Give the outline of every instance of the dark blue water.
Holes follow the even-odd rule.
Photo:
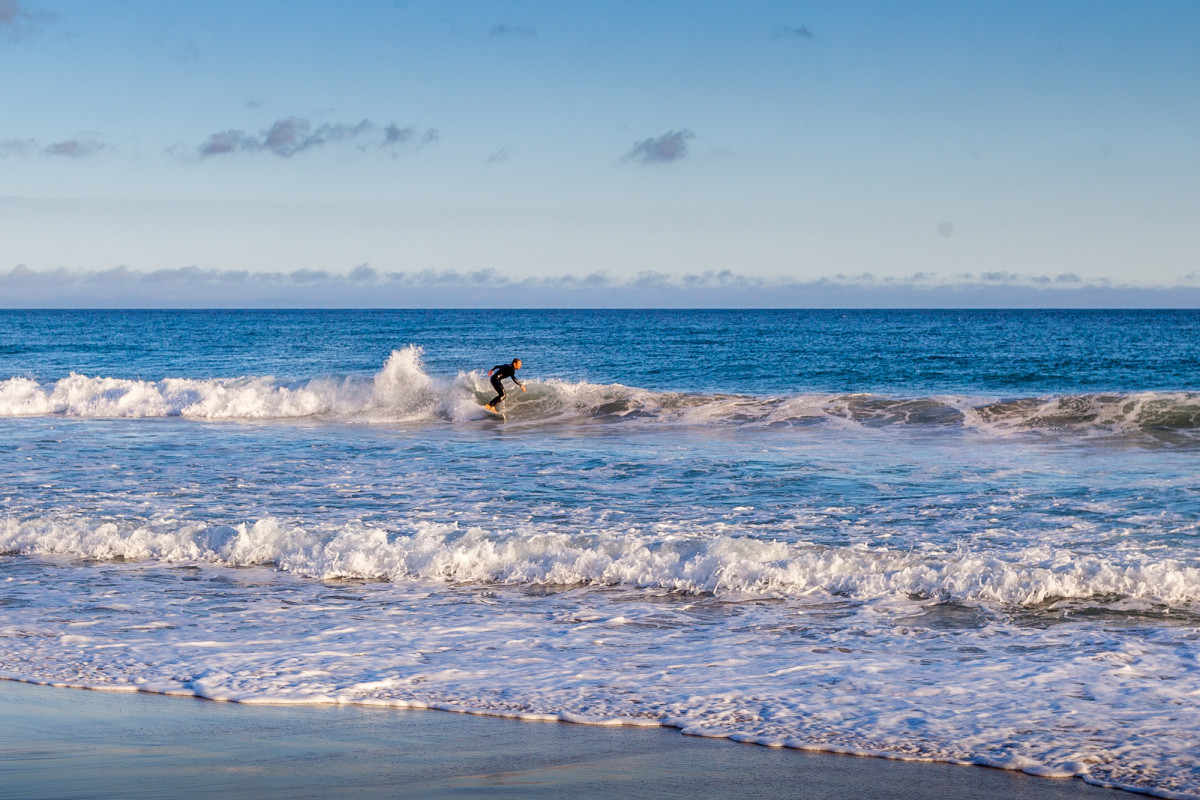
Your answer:
[[[392,350],[412,343],[422,346],[427,367],[434,373],[470,372],[520,355],[530,375],[676,391],[758,394],[812,392],[924,395],[934,394],[1031,395],[1104,391],[1175,391],[1200,389],[1200,311],[984,310],[588,311],[488,310],[412,311],[304,311],[0,311],[0,376],[25,375],[49,382],[73,372],[124,378],[272,376],[295,381],[319,376],[374,373]]]

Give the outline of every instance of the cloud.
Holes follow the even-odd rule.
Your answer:
[[[290,158],[304,151],[342,142],[357,141],[361,150],[374,148],[393,150],[415,138],[419,131],[413,126],[402,128],[393,123],[381,127],[372,121],[365,119],[355,123],[325,123],[314,126],[307,118],[287,117],[277,121],[254,136],[236,128],[211,134],[197,149],[200,159],[240,152],[247,153],[267,152],[282,158]],[[421,138],[422,144],[434,142],[441,138],[437,129],[427,129]]]
[[[212,134],[199,148],[200,157],[205,157],[230,153],[242,150],[256,150],[261,148],[258,140],[247,135],[243,131],[235,130],[230,130]]]
[[[36,154],[51,157],[62,157],[82,159],[113,148],[109,145],[101,142],[92,134],[82,134],[76,137],[48,144],[44,148],[37,139],[0,139],[0,157],[26,157]]]
[[[0,0],[0,26],[10,27],[16,25],[19,19],[28,13],[21,10],[16,0]]]
[[[288,158],[309,149],[358,137],[373,127],[371,122],[365,120],[355,124],[324,124],[314,128],[308,120],[296,116],[278,120],[258,136],[251,136],[240,130],[231,130],[214,133],[200,148],[201,157],[220,155],[239,151],[246,152],[268,151],[280,157]]]
[[[37,140],[31,139],[17,139],[9,138],[7,139],[0,139],[0,158],[12,156],[23,157],[27,156],[38,148],[38,144]]]
[[[383,146],[389,147],[405,143],[412,139],[416,129],[412,127],[401,128],[394,124],[389,124],[384,129],[384,135]]]
[[[694,134],[689,129],[678,131],[670,131],[657,138],[649,138],[635,143],[622,159],[626,161],[638,161],[645,164],[658,163],[671,163],[685,157],[688,152],[687,140],[694,138]]]
[[[93,136],[83,136],[49,144],[42,151],[43,155],[50,156],[59,156],[77,159],[86,158],[109,149],[109,146],[98,141]]]
[[[614,277],[604,272],[517,279],[492,269],[384,271],[362,263],[345,274],[316,268],[274,273],[208,269],[193,266],[144,272],[122,267],[85,272],[62,267],[39,272],[21,264],[0,275],[0,296],[5,307],[161,307],[172,308],[387,307],[404,308],[487,307],[763,308],[1200,308],[1200,291],[1196,275],[1185,276],[1170,286],[1113,285],[1102,279],[1022,274],[1004,271],[946,276],[923,271],[909,276],[835,275],[814,280],[763,277],[726,270],[676,274],[647,269],[630,278]]]
[[[500,23],[492,26],[490,33],[491,37],[532,38],[538,34],[538,31],[528,25],[510,25],[507,23]]]
[[[502,164],[512,158],[512,154],[507,147],[501,147],[500,149],[488,156],[487,161],[488,166],[495,166],[498,164]]]
[[[502,22],[491,27],[489,35],[495,38],[500,38],[504,37],[513,38],[532,38],[536,36],[536,29],[530,26],[524,25],[511,25]]]
[[[814,37],[806,25],[795,26],[785,25],[777,25],[773,32],[773,38],[780,39],[791,39],[812,40]]]
[[[290,157],[302,151],[332,142],[338,142],[355,138],[373,127],[369,121],[365,120],[355,124],[323,124],[314,130],[307,120],[292,117],[275,122],[267,131],[263,140],[266,147],[278,156]]]
[[[356,267],[349,273],[348,278],[352,281],[375,281],[378,277],[378,272],[368,264],[364,263]]]
[[[17,42],[41,31],[42,25],[55,19],[55,15],[48,12],[27,10],[19,0],[0,0],[0,36],[13,42]]]
[[[299,284],[329,284],[332,274],[324,270],[317,270],[301,269],[288,273],[284,273],[286,280]]]

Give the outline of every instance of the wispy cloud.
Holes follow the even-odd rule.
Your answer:
[[[41,31],[43,25],[55,19],[56,15],[43,11],[31,11],[19,0],[0,0],[0,39],[6,39],[11,42],[17,42]]]
[[[144,272],[121,267],[98,271],[56,270],[36,271],[20,265],[0,275],[0,298],[6,307],[747,307],[840,308],[1167,307],[1200,308],[1200,275],[1185,276],[1170,286],[1114,285],[1103,279],[1082,279],[1075,275],[1028,275],[1009,272],[967,273],[949,276],[925,272],[903,277],[878,277],[868,273],[836,275],[815,280],[763,277],[724,270],[677,274],[648,270],[631,277],[614,277],[604,272],[515,279],[493,269],[382,271],[363,263],[345,273],[319,269],[272,272],[203,269],[195,266]]]
[[[626,161],[635,161],[647,164],[658,163],[662,164],[674,162],[685,157],[688,153],[687,141],[696,137],[689,129],[679,131],[670,131],[656,138],[649,138],[635,143],[622,159]]]
[[[228,130],[212,134],[199,148],[200,157],[205,157],[236,152],[240,150],[254,150],[261,149],[261,144],[254,138],[239,130]]]
[[[5,139],[0,139],[0,158],[13,156],[20,157],[25,157],[38,149],[38,144],[37,140],[31,139],[23,139],[7,138]]]
[[[0,158],[9,157],[29,157],[35,155],[54,157],[65,157],[75,159],[83,159],[114,148],[110,145],[99,141],[95,134],[85,133],[75,137],[43,145],[38,139],[0,139]]]
[[[21,9],[16,0],[0,0],[0,26],[10,27],[16,25],[19,19],[27,13]]]
[[[339,142],[358,137],[373,127],[371,121],[363,120],[354,124],[323,124],[314,129],[308,121],[300,118],[291,117],[274,123],[266,132],[263,138],[263,143],[267,149],[279,156],[290,157],[297,153],[333,142]]]
[[[512,25],[502,22],[492,26],[490,30],[490,36],[496,38],[508,37],[511,38],[530,38],[535,37],[537,32],[535,28],[527,25]]]
[[[48,144],[41,153],[48,156],[58,156],[76,159],[86,158],[101,152],[111,149],[112,147],[99,141],[91,134]]]
[[[403,144],[411,140],[416,133],[416,129],[412,126],[401,128],[393,123],[386,126],[384,130],[383,146],[387,147],[399,145]]]
[[[302,152],[332,144],[354,141],[358,143],[360,150],[374,149],[393,150],[413,140],[426,144],[434,142],[441,136],[437,129],[427,129],[423,133],[413,126],[401,128],[394,123],[381,126],[367,119],[354,123],[324,123],[317,125],[302,117],[289,117],[278,120],[257,134],[250,134],[238,128],[212,133],[197,149],[200,159],[236,153],[269,153],[282,158],[290,158]]]
[[[775,27],[773,34],[773,38],[780,39],[790,39],[811,40],[815,38],[809,28],[805,25],[784,25],[782,24]]]
[[[367,119],[354,123],[324,123],[315,125],[305,118],[287,117],[276,121],[256,134],[237,129],[215,132],[195,148],[178,144],[166,150],[183,161],[240,153],[269,153],[286,160],[306,151],[340,143],[352,142],[359,151],[380,151],[397,155],[406,145],[416,149],[438,142],[442,136],[437,128],[421,129],[415,126],[401,127],[393,123],[381,126]],[[34,138],[0,138],[0,158],[43,156],[82,160],[117,148],[103,141],[96,133],[85,132],[69,138],[47,143]]]

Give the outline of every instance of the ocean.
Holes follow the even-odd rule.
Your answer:
[[[43,684],[184,695],[250,703],[352,703],[430,708],[608,725],[655,725],[764,745],[1002,767],[1173,797],[1200,797],[1200,311],[606,311],[464,310],[460,311],[0,311],[0,677]],[[501,420],[485,413],[488,368],[517,357],[528,392],[511,387]]]

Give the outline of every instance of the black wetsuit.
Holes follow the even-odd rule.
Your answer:
[[[497,396],[487,404],[494,407],[502,400],[505,395],[505,390],[501,381],[506,378],[511,379],[519,386],[524,386],[515,376],[516,369],[511,363],[495,366],[490,371],[491,375],[490,380],[492,386],[497,392]]]

